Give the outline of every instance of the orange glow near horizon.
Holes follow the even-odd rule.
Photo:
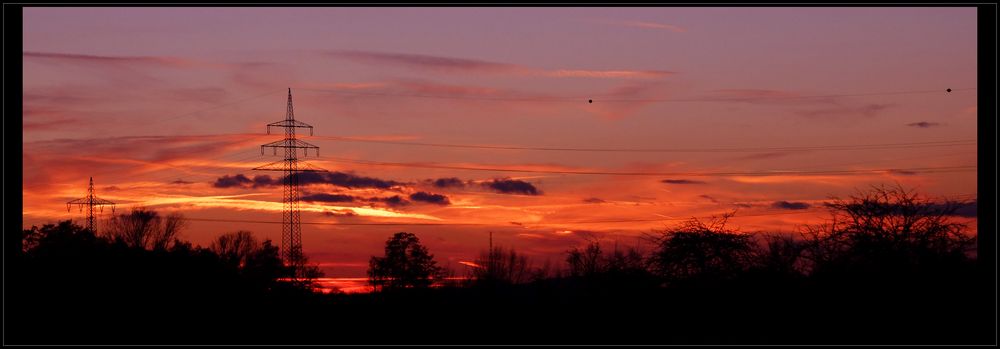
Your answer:
[[[565,251],[593,240],[642,246],[641,235],[695,218],[737,212],[729,223],[742,231],[791,232],[829,218],[822,203],[876,185],[903,185],[936,200],[977,200],[976,11],[962,8],[867,8],[651,9],[396,9],[388,18],[375,8],[278,9],[32,8],[24,9],[23,227],[84,217],[78,210],[67,212],[65,202],[85,196],[88,177],[93,177],[98,197],[118,202],[117,212],[140,206],[192,217],[182,237],[205,247],[221,233],[248,229],[264,240],[281,241],[281,173],[250,170],[280,159],[259,146],[282,138],[265,132],[265,124],[284,118],[287,87],[292,89],[296,118],[315,127],[300,138],[322,148],[304,160],[335,175],[302,186],[303,251],[327,273],[326,285],[347,292],[360,292],[369,257],[382,254],[385,240],[397,231],[414,232],[444,266],[465,274],[489,242],[518,250],[537,263],[565,261]]]

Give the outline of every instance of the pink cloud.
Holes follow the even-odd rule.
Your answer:
[[[228,98],[229,93],[226,89],[219,87],[204,87],[202,88],[176,88],[165,91],[164,96],[180,101],[195,101],[215,104]]]
[[[643,28],[650,29],[665,30],[679,33],[688,31],[686,29],[678,26],[669,24],[652,22],[642,21],[614,21],[609,23],[625,26]]]
[[[324,52],[328,55],[362,63],[370,63],[403,66],[413,68],[461,71],[500,72],[517,72],[525,69],[516,65],[491,62],[479,60],[426,55],[414,54],[343,50],[331,50]]]
[[[847,96],[829,95],[807,95],[791,91],[760,89],[721,89],[704,96],[691,99],[692,100],[714,102],[731,102],[766,105],[809,106],[811,109],[795,111],[795,114],[806,117],[817,118],[824,118],[849,116],[873,117],[895,105],[892,104],[874,103],[861,104],[851,99]]]
[[[51,130],[62,129],[69,127],[76,127],[82,124],[81,120],[74,118],[51,118],[43,120],[25,120],[22,126],[24,131],[34,132]],[[25,116],[33,113],[26,109]]]
[[[537,76],[557,78],[590,78],[613,79],[654,79],[663,78],[676,73],[662,70],[638,70],[616,69],[611,70],[591,69],[560,69],[550,70],[534,68],[520,65],[487,61],[483,60],[414,54],[343,50],[328,50],[321,53],[337,58],[344,59],[364,64],[395,66],[414,69],[425,69],[455,73],[468,73],[501,74],[527,76]]]
[[[872,117],[893,106],[890,104],[881,104],[872,103],[856,106],[844,106],[821,109],[802,111],[798,112],[797,114],[808,117],[820,118],[846,116],[853,116]]]
[[[648,79],[663,78],[675,74],[675,72],[655,70],[556,70],[543,72],[543,76],[565,78],[569,77],[592,78],[621,78],[625,79],[632,78],[644,78]]]
[[[199,61],[176,57],[162,56],[112,56],[80,54],[25,51],[21,54],[25,58],[56,62],[87,64],[110,64],[114,65],[123,64],[129,64],[150,65],[179,68],[202,67],[220,67],[221,65]]]
[[[586,105],[585,109],[607,119],[619,119],[627,117],[654,103],[652,100],[642,100],[657,96],[662,97],[664,92],[661,84],[645,82],[631,82],[614,87],[604,94],[596,95],[594,99],[594,103]],[[626,103],[612,102],[617,99],[634,100]],[[606,98],[609,101],[601,101]]]
[[[736,159],[751,160],[759,160],[786,157],[792,154],[788,152],[766,152],[764,153],[760,153],[747,155],[739,157]]]
[[[733,102],[740,102],[754,104],[831,104],[838,102],[836,98],[830,97],[814,97],[806,96],[800,93],[788,91],[763,89],[724,89],[712,91],[709,95],[698,98],[708,101]]]
[[[303,86],[332,86],[334,89],[324,89],[334,92],[342,90],[342,97],[365,96],[378,97],[382,96],[401,97],[411,96],[416,97],[431,97],[443,99],[483,99],[487,100],[491,99],[502,100],[514,99],[529,102],[533,100],[545,101],[560,97],[548,94],[472,85],[449,84],[417,79],[395,79],[395,80],[377,83],[380,89],[376,91],[365,91],[371,89],[367,86],[362,88],[350,85],[339,87],[335,84],[307,83]]]

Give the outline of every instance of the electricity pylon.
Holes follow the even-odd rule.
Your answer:
[[[74,205],[78,206],[81,212],[85,206],[87,210],[87,228],[92,232],[96,234],[96,231],[94,227],[95,220],[94,209],[96,207],[103,213],[103,206],[110,206],[113,214],[115,206],[114,202],[96,197],[94,188],[93,179],[91,176],[90,179],[87,196],[83,198],[77,199],[67,202],[67,211],[69,212],[72,206]]]
[[[298,173],[303,172],[328,172],[298,159],[298,150],[303,150],[303,156],[308,156],[308,149],[314,149],[317,156],[319,147],[297,139],[296,134],[296,128],[308,128],[311,136],[313,127],[300,121],[295,120],[292,101],[291,90],[289,87],[287,103],[286,118],[280,121],[267,124],[267,134],[270,134],[271,128],[275,127],[284,128],[284,139],[261,145],[261,153],[264,154],[265,148],[272,148],[274,155],[278,155],[278,148],[283,149],[284,159],[254,168],[253,170],[270,171],[284,171],[283,183],[284,191],[284,200],[281,256],[285,263],[292,268],[294,278],[299,277],[303,267],[300,214],[299,209],[299,184]]]

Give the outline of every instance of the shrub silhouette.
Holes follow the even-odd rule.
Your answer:
[[[566,261],[569,267],[569,275],[572,277],[584,277],[597,275],[603,272],[606,268],[603,259],[601,248],[599,242],[591,242],[584,248],[575,247],[567,252],[567,257]]]
[[[253,253],[259,249],[259,244],[250,232],[241,230],[236,232],[221,235],[214,240],[210,246],[210,250],[217,254],[223,262],[237,266],[242,268]]]
[[[408,288],[424,288],[430,286],[434,279],[440,274],[441,270],[433,259],[433,255],[428,252],[427,248],[420,244],[419,239],[416,235],[400,231],[387,240],[383,257],[373,256],[370,260],[368,272],[369,282],[376,290]]]
[[[273,246],[269,239],[259,242],[251,232],[242,230],[221,235],[211,243],[209,250],[217,255],[220,261],[229,268],[235,269],[250,282],[261,288],[273,287],[274,280],[291,275],[292,270],[281,263],[278,246]],[[307,273],[307,280],[317,277]]]
[[[143,208],[139,208],[114,216],[109,221],[105,235],[113,241],[121,242],[130,247],[154,250],[162,250],[167,248],[176,238],[185,225],[185,222],[182,215],[177,213],[170,214],[165,217],[161,217],[158,212]]]
[[[657,247],[651,257],[653,271],[670,285],[675,284],[693,282],[712,282],[730,280],[748,271],[756,264],[758,253],[753,236],[726,229],[726,222],[734,213],[730,213],[719,217],[715,217],[706,223],[694,218],[677,227],[668,229],[653,237]]]
[[[804,235],[807,241],[806,255],[811,260],[814,273],[852,273],[857,275],[874,274],[901,276],[964,264],[969,260],[968,252],[975,247],[977,237],[966,234],[967,225],[954,221],[954,215],[959,205],[953,202],[936,202],[898,185],[894,187],[874,186],[868,191],[860,192],[845,200],[836,198],[828,206],[833,217],[829,223],[807,226]]]
[[[514,248],[506,249],[501,246],[493,247],[491,251],[483,251],[475,261],[478,266],[472,269],[472,277],[478,285],[505,285],[520,284],[536,280],[540,278],[544,272],[542,269],[533,269],[529,258],[523,254],[518,253]]]

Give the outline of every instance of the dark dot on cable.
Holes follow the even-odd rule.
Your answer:
[[[593,101],[594,100],[590,99],[589,98],[588,103],[593,103]]]
[[[950,93],[952,90],[953,89],[948,88],[946,91]]]

